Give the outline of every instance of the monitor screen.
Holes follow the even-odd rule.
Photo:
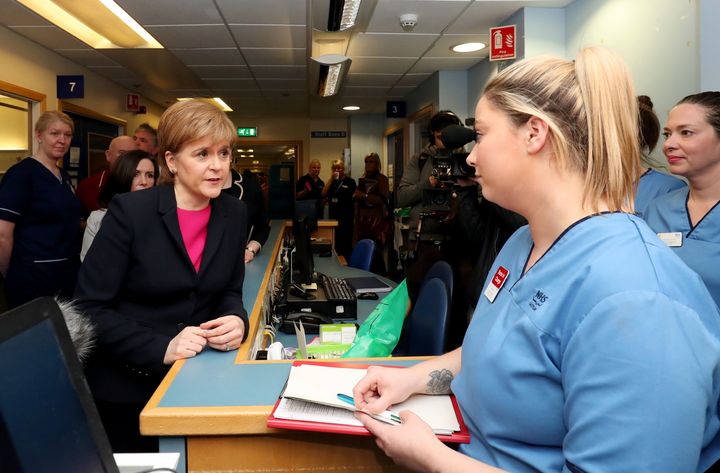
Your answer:
[[[110,446],[73,347],[71,339],[59,308],[52,298],[42,298],[0,315],[0,377],[2,384],[0,391],[0,472],[54,472],[58,471],[97,472],[118,472]]]
[[[308,220],[305,216],[301,216],[293,220],[293,230],[295,245],[295,251],[293,254],[293,273],[297,273],[291,275],[292,283],[308,285],[314,283],[314,263],[311,244],[310,230],[308,227]]]
[[[304,217],[308,228],[310,232],[315,232],[318,228],[318,208],[319,204],[317,199],[309,199],[307,200],[299,200],[295,202],[295,209],[294,220]]]

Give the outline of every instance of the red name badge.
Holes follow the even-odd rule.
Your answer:
[[[491,280],[484,292],[485,297],[492,303],[495,299],[500,290],[504,284],[509,274],[508,270],[502,266],[500,266]]]

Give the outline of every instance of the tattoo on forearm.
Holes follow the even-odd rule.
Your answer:
[[[429,373],[430,379],[427,385],[427,393],[432,394],[445,394],[450,392],[450,385],[454,377],[451,371],[447,369],[442,369],[440,370],[435,370]]]

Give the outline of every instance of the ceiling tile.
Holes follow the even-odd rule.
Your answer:
[[[224,65],[226,64],[241,65],[245,63],[240,52],[234,47],[226,48],[208,48],[186,49],[172,49],[171,52],[183,62],[187,65]]]
[[[305,48],[307,43],[307,34],[305,26],[287,25],[232,25],[231,23],[230,28],[240,48],[256,47],[269,48]]]
[[[50,49],[92,49],[87,45],[59,28],[54,26],[20,26],[11,28],[12,30],[21,35],[25,36],[38,43]]]
[[[465,70],[472,67],[482,60],[478,58],[422,58],[411,70],[412,73],[431,73],[440,70]]]
[[[0,0],[0,10],[2,14],[0,17],[0,23],[10,26],[37,26],[39,25],[48,26],[52,25],[47,20],[14,1],[10,0]]]
[[[222,19],[214,4],[213,0],[193,0],[191,5],[180,6],[178,0],[114,0],[139,23],[144,26],[153,25],[173,25],[212,24],[223,24]]]
[[[347,97],[354,96],[364,97],[365,96],[380,97],[385,96],[390,88],[388,87],[355,87],[344,85],[343,88],[343,96]]]
[[[402,74],[408,71],[418,59],[413,58],[391,57],[354,57],[351,64],[350,69],[350,73],[387,73]]]
[[[467,53],[458,53],[451,50],[452,47],[459,44],[471,42],[481,42],[489,46],[489,39],[488,34],[479,34],[475,35],[445,35],[441,36],[431,49],[426,53],[425,57],[486,57],[489,51],[488,47],[478,51]]]
[[[400,74],[373,74],[353,73],[349,73],[344,83],[345,86],[369,86],[376,87],[380,86],[388,88],[392,87],[403,76]]]
[[[224,17],[228,23],[234,24],[297,25],[305,26],[306,22],[306,9],[304,1],[292,0],[216,0]]]
[[[307,65],[306,51],[304,48],[290,49],[284,49],[278,48],[274,49],[262,48],[244,48],[242,52],[250,66],[261,65]]]
[[[275,78],[279,79],[286,78],[301,78],[305,79],[307,76],[307,67],[304,65],[299,65],[295,66],[253,66],[251,69],[253,75],[259,79],[271,79]]]
[[[250,78],[244,79],[206,79],[202,81],[210,88],[214,90],[234,89],[243,90],[253,89],[257,90],[258,85],[254,79]]]
[[[307,86],[307,81],[304,77],[297,79],[264,79],[260,84],[261,90],[271,90],[294,91],[305,90]]]
[[[352,37],[348,50],[349,57],[362,56],[401,57],[420,57],[438,37],[437,35],[427,34],[406,34],[362,33]]]
[[[231,47],[235,46],[231,36],[224,25],[177,25],[173,26],[153,26],[145,28],[167,49],[200,47],[210,45],[216,48]]]
[[[252,78],[247,66],[229,65],[222,66],[188,66],[201,80],[208,79],[216,79],[218,78],[225,79]]]
[[[411,33],[423,33],[438,34],[442,32],[451,21],[460,15],[471,4],[471,0],[447,0],[441,1],[435,0],[431,1],[425,0],[379,0],[368,27],[367,31],[378,32],[408,34],[404,32],[400,24],[400,15],[408,13],[416,14],[418,18],[417,24]]]
[[[118,67],[118,64],[97,50],[89,49],[83,49],[81,50],[73,49],[67,50],[55,50],[60,54],[84,66],[89,67],[103,66],[108,67]]]
[[[403,76],[398,83],[398,86],[409,87],[413,88],[419,85],[432,75],[431,73],[410,73]]]

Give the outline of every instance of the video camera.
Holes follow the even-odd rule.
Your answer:
[[[423,211],[428,216],[444,216],[450,212],[452,195],[458,178],[467,178],[475,175],[475,169],[466,162],[468,153],[462,152],[457,153],[452,151],[461,148],[468,143],[475,140],[475,132],[471,129],[458,125],[449,125],[443,129],[441,139],[445,148],[441,150],[432,158],[432,175],[438,179],[437,187],[429,187],[424,188],[422,197]]]

